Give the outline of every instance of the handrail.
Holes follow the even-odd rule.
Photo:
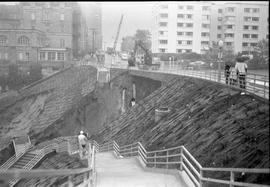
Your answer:
[[[158,165],[162,165],[169,169],[169,165],[180,165],[179,171],[185,171],[189,177],[192,182],[197,186],[202,187],[204,183],[201,181],[223,184],[228,184],[232,187],[232,186],[261,187],[270,187],[269,185],[258,184],[243,182],[239,182],[235,181],[234,173],[240,172],[243,173],[270,174],[270,169],[264,169],[254,168],[250,169],[246,168],[216,168],[202,167],[200,163],[194,158],[184,146],[180,146],[164,149],[163,150],[147,151],[144,147],[140,142],[122,146],[119,146],[115,141],[111,141],[99,146],[101,152],[113,150],[121,156],[124,157],[129,157],[136,156],[140,157],[146,166],[147,167],[158,167]],[[204,177],[203,174],[204,171],[222,172],[222,171],[226,172],[230,172],[230,180],[224,180],[212,178]],[[179,158],[178,160],[168,160],[172,157]],[[166,153],[166,155],[158,155],[158,153]],[[179,151],[176,153],[170,153],[170,151]]]

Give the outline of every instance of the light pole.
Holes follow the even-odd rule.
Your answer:
[[[218,82],[220,82],[221,78],[221,64],[222,56],[223,50],[222,52],[223,48],[222,49],[223,45],[223,41],[221,39],[218,43],[219,48],[218,57]]]

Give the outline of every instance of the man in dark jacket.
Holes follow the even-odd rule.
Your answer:
[[[226,84],[230,83],[229,82],[230,70],[231,65],[227,62],[225,65],[225,72]]]

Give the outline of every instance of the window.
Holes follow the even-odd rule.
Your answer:
[[[233,29],[233,26],[235,25],[227,25],[227,29]]]
[[[227,10],[229,12],[234,12],[235,8],[233,7],[228,7]]]
[[[184,43],[183,42],[182,40],[178,40],[178,44],[180,45]]]
[[[65,48],[65,40],[64,39],[60,39],[60,48]]]
[[[0,45],[3,45],[7,43],[7,37],[3,35],[0,35]]]
[[[202,28],[210,28],[210,24],[202,24]]]
[[[169,42],[166,40],[159,40],[159,43],[162,44],[167,44]]]
[[[29,45],[30,43],[30,42],[29,38],[25,36],[22,36],[18,38],[18,44],[23,45]]]
[[[259,12],[259,8],[253,8],[252,11],[254,13],[258,13]]]
[[[250,43],[250,46],[254,47],[257,46],[257,43]]]
[[[258,38],[258,34],[251,34],[251,38]]]
[[[248,22],[251,21],[251,17],[244,17],[244,21]]]
[[[252,30],[258,30],[258,26],[252,26]]]
[[[245,30],[249,30],[249,26],[248,25],[244,25],[243,28]]]
[[[248,34],[243,34],[243,38],[250,38],[250,35]]]
[[[186,32],[186,36],[193,36],[193,32]]]
[[[160,5],[160,8],[163,9],[168,9],[168,5]]]
[[[182,36],[183,34],[183,32],[177,32],[178,37],[179,36]]]
[[[187,5],[187,10],[193,10],[194,7],[189,5],[188,7]]]
[[[192,19],[193,17],[193,15],[191,14],[187,14],[187,19]]]
[[[182,23],[177,23],[177,27],[183,27],[184,24]]]
[[[187,45],[192,45],[192,41],[188,40],[187,43]]]
[[[209,41],[201,41],[201,45],[209,45]]]
[[[159,52],[164,53],[165,51],[165,49],[164,48],[160,48],[159,51]]]
[[[202,9],[203,11],[207,11],[210,10],[210,7],[208,6],[203,6]]]
[[[218,9],[218,13],[222,13],[222,9]]]
[[[57,60],[59,60],[63,61],[64,59],[64,53],[62,52],[58,52],[57,55]]]
[[[168,18],[168,14],[167,13],[163,13],[159,15],[161,16],[159,17],[164,18]]]
[[[259,17],[252,17],[252,21],[259,21]]]
[[[229,38],[233,38],[234,36],[234,34],[230,33],[225,33],[225,35],[224,33],[225,37]]]
[[[164,35],[164,31],[159,31],[159,35]]]
[[[218,17],[218,21],[222,21],[222,17]]]
[[[233,21],[235,21],[235,16],[226,16],[226,20]]]
[[[48,60],[50,60],[54,61],[55,59],[55,52],[48,52]]]
[[[251,12],[250,11],[250,8],[244,8],[244,12],[247,13]]]
[[[64,14],[61,14],[60,16],[60,20],[63,21],[64,21]]]
[[[211,35],[207,32],[202,32],[201,35],[203,37],[207,37]]]
[[[228,46],[232,46],[232,42],[225,42],[225,45]]]
[[[40,52],[40,60],[46,60],[45,52]]]
[[[177,49],[177,53],[182,53],[182,49]]]
[[[184,7],[179,5],[178,8],[178,9],[182,10]]]
[[[190,49],[186,49],[186,53],[191,53],[193,51]]]
[[[193,23],[186,23],[186,27],[190,28],[193,27]]]
[[[247,47],[248,45],[249,44],[245,42],[243,43],[242,44],[243,47]]]
[[[31,20],[35,20],[35,13],[31,13]]]
[[[221,34],[217,34],[217,38],[221,38],[222,35]]]
[[[184,18],[184,14],[177,14],[177,18]]]
[[[159,25],[163,27],[167,26],[167,22],[160,22]]]
[[[202,18],[204,20],[210,20],[210,15],[203,15]]]
[[[221,24],[220,26],[219,24],[217,27],[218,30],[221,30],[222,28]]]

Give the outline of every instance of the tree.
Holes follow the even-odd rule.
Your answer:
[[[264,39],[260,41],[259,41],[256,47],[255,48],[255,56],[256,54],[259,58],[258,61],[259,59],[259,64],[260,62],[266,64],[267,64],[269,59],[269,41]]]
[[[130,52],[133,51],[135,43],[135,40],[133,36],[127,36],[123,38],[122,37],[121,50],[122,51]]]
[[[151,50],[151,44],[152,46],[151,39],[151,34],[149,30],[142,30],[138,29],[135,34],[134,37],[135,40],[140,40],[142,43],[144,47],[145,48],[149,50]],[[138,52],[141,53],[142,53],[141,49],[139,49]]]

